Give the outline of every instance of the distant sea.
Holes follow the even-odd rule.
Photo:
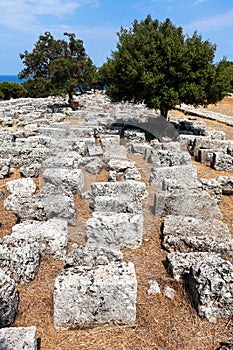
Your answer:
[[[0,82],[11,82],[22,83],[26,80],[23,80],[25,79],[19,80],[17,75],[0,75]]]

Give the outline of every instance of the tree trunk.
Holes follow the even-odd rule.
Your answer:
[[[167,120],[168,120],[168,112],[169,110],[165,108],[163,109],[161,109],[160,112],[163,117]]]

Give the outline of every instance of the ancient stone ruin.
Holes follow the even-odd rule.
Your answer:
[[[60,98],[34,99],[20,99],[0,103],[0,178],[6,182],[5,189],[0,191],[0,200],[4,201],[4,208],[16,216],[17,222],[12,228],[10,235],[0,238],[0,349],[37,349],[36,327],[14,327],[20,295],[16,286],[31,283],[37,274],[42,259],[52,257],[64,263],[54,280],[53,306],[55,331],[107,325],[132,325],[136,322],[138,290],[137,267],[132,261],[125,260],[124,249],[135,251],[142,245],[146,228],[145,206],[153,215],[153,220],[161,220],[161,246],[167,251],[166,270],[178,283],[184,283],[187,293],[199,316],[212,322],[231,317],[233,310],[233,267],[232,263],[233,243],[231,231],[223,219],[219,204],[223,195],[233,195],[233,176],[228,176],[233,167],[233,140],[227,140],[225,133],[206,129],[205,122],[192,120],[182,117],[170,121],[174,138],[168,137],[165,131],[159,130],[160,139],[147,140],[145,131],[135,127],[135,123],[159,118],[159,114],[147,109],[144,105],[112,104],[102,92],[80,96],[81,108],[73,112]],[[192,158],[215,169],[229,173],[212,179],[199,178],[196,166],[192,164]],[[77,198],[84,200],[91,212],[82,227],[82,242],[77,238],[80,225],[80,208]],[[149,297],[161,293],[156,274],[149,282]],[[163,287],[163,296],[173,301],[176,291],[168,285]],[[145,167],[149,165],[150,171],[146,173],[135,161],[131,160],[132,155],[139,155]],[[12,180],[9,175],[18,170],[18,178]],[[105,181],[97,176],[106,171]]]

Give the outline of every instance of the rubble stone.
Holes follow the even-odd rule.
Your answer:
[[[37,327],[34,326],[30,327],[13,327],[0,329],[0,350],[17,350],[15,349],[24,350],[37,350],[36,328]]]
[[[40,251],[38,243],[23,239],[19,239],[11,236],[4,236],[0,241],[0,268],[6,272],[16,283],[24,284],[28,283],[33,280],[38,270],[40,261]]]
[[[24,221],[23,223],[14,225],[12,229],[11,237],[23,239],[38,242],[40,247],[40,251],[50,255],[52,255],[56,258],[63,258],[66,254],[67,247],[68,241],[68,229],[66,220],[56,219],[51,219],[45,222],[35,221]]]
[[[139,246],[142,241],[143,227],[143,218],[142,214],[138,214],[118,213],[114,213],[106,215],[105,213],[93,212],[91,217],[86,221],[87,244],[94,244],[104,246],[116,247],[121,248],[135,248]]]
[[[162,235],[162,243],[164,248],[171,252],[195,252],[193,251],[214,252],[226,255],[233,255],[233,240],[226,224],[214,219],[203,219],[185,216],[177,216],[172,215],[165,217]]]
[[[1,268],[0,270],[0,328],[9,326],[14,322],[18,305],[19,300],[18,295],[18,293],[16,289],[14,280],[9,277]]]
[[[13,181],[8,181],[6,185],[8,191],[12,194],[18,196],[25,196],[34,194],[36,190],[36,185],[34,181],[30,178],[20,178],[22,179],[11,180]]]
[[[211,165],[212,168],[216,170],[225,171],[231,171],[233,167],[233,157],[225,153],[221,152],[214,152],[213,155],[213,159]]]
[[[126,263],[111,263],[107,265],[97,265],[95,269],[85,268],[70,268],[59,272],[55,280],[54,301],[54,320],[55,330],[79,327],[83,327],[115,323],[132,325],[135,321],[136,317],[136,304],[137,282],[133,263]]]

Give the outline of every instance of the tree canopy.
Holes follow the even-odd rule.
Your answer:
[[[227,92],[227,85],[222,77],[222,68],[213,63],[215,54],[216,46],[207,40],[202,40],[202,36],[195,32],[191,37],[184,35],[182,27],[176,27],[168,18],[164,22],[160,22],[156,19],[154,20],[148,15],[145,19],[139,22],[135,20],[131,29],[127,29],[121,28],[117,34],[119,39],[116,51],[113,51],[111,56],[107,61],[99,70],[103,80],[107,85],[107,94],[114,101],[124,101],[143,102],[149,107],[161,110],[161,114],[166,117],[168,112],[174,105],[183,103],[206,106],[210,103],[214,103],[222,99]]]
[[[32,93],[38,97],[40,95],[44,96],[54,94],[68,93],[70,102],[72,105],[73,97],[73,92],[78,88],[82,93],[89,86],[91,86],[95,75],[96,69],[90,58],[86,53],[83,45],[83,41],[75,38],[75,34],[71,33],[64,33],[64,35],[68,37],[68,41],[64,40],[58,40],[53,37],[50,32],[45,32],[44,35],[40,35],[31,52],[26,51],[20,54],[20,57],[26,67],[19,73],[19,78],[31,79],[34,81],[29,80],[26,85],[32,88]]]

